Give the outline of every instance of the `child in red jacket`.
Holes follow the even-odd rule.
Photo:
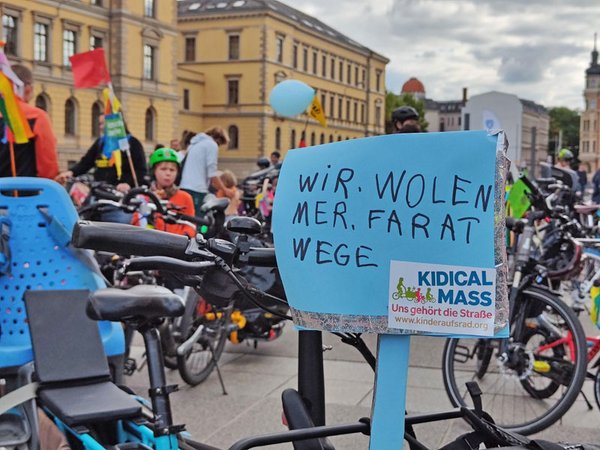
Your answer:
[[[149,163],[150,169],[154,179],[151,189],[161,200],[168,200],[167,207],[177,207],[177,211],[188,216],[195,216],[194,206],[192,197],[186,192],[180,189],[174,184],[180,167],[177,152],[170,148],[159,148],[151,155]],[[158,230],[194,237],[196,233],[195,227],[188,224],[166,223],[160,214],[156,213],[154,219],[154,228]],[[140,224],[140,216],[136,213],[132,222],[135,226]]]

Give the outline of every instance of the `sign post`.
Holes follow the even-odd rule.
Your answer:
[[[340,142],[290,151],[284,162],[278,183],[273,216],[273,230],[278,263],[295,323],[299,327],[329,331],[379,333],[377,372],[372,422],[371,448],[401,448],[403,439],[405,394],[408,366],[409,334],[424,334],[447,336],[507,337],[508,333],[508,307],[504,253],[504,182],[506,145],[503,133],[489,134],[483,131],[448,133],[399,134]]]

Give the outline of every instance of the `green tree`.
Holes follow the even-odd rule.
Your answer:
[[[392,112],[399,107],[404,106],[410,106],[416,109],[419,114],[419,125],[423,131],[427,131],[428,123],[425,119],[425,115],[424,102],[415,98],[412,94],[407,94],[397,95],[389,91],[386,94],[386,102],[385,106],[386,116],[386,132],[390,133],[394,132],[394,128],[391,119]]]
[[[550,119],[549,142],[548,154],[554,154],[557,150],[559,135],[562,131],[561,148],[570,148],[578,157],[579,143],[580,119],[579,112],[570,109],[566,107],[554,107],[549,110]]]

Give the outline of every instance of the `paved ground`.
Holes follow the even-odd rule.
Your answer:
[[[221,360],[221,369],[228,393],[223,395],[215,372],[202,384],[193,388],[185,385],[176,371],[168,371],[168,382],[180,384],[181,390],[171,396],[176,423],[186,423],[188,429],[196,439],[218,447],[227,448],[237,440],[250,435],[282,431],[280,392],[287,387],[297,387],[297,365],[296,356],[297,334],[289,325],[280,339],[267,343],[260,343],[257,349],[243,343],[236,346],[228,344]],[[357,351],[342,343],[335,336],[324,334],[324,344],[333,345],[333,349],[325,353],[325,372],[328,424],[351,422],[370,414],[374,375]],[[443,387],[440,365],[444,340],[439,338],[412,337],[407,405],[409,413],[433,412],[452,409]],[[552,440],[600,443],[600,413],[593,402],[592,383],[586,382],[585,389],[595,408],[589,412],[581,397],[560,423],[541,433],[540,437]],[[417,436],[432,449],[452,440],[466,430],[459,420],[416,427]],[[368,438],[360,434],[332,439],[337,448],[347,450],[363,450],[368,448]],[[143,395],[147,392],[146,372],[142,371],[127,379],[128,384]],[[274,449],[292,449],[291,444],[267,447]],[[367,336],[371,348],[375,347],[375,336]],[[141,356],[142,347],[136,345],[135,353]]]

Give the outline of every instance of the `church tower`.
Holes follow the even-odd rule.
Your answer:
[[[598,61],[599,54],[597,48],[597,32],[594,36],[594,47],[591,53],[591,62],[589,67],[586,71],[585,85],[584,94],[585,108],[581,115],[580,128],[580,148],[579,157],[581,161],[590,163],[592,172],[596,170],[600,167],[600,157],[599,153],[600,137],[600,65]]]

